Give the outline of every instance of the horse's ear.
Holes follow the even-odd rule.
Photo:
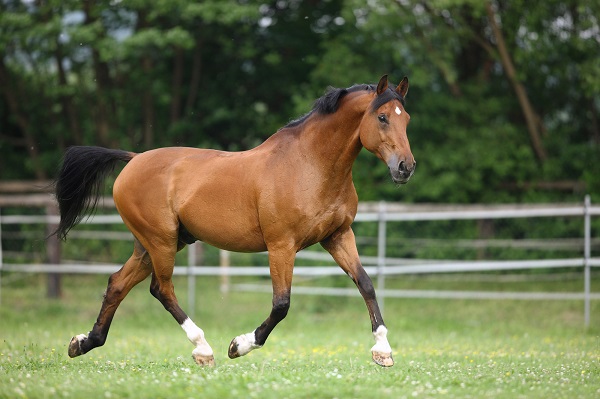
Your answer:
[[[408,93],[409,85],[408,78],[405,76],[399,84],[396,89],[396,90],[403,98],[406,97],[407,91]]]
[[[388,75],[386,74],[381,77],[379,82],[377,86],[377,95],[381,95],[388,87]]]

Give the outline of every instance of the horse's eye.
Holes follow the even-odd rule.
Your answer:
[[[381,123],[385,123],[385,124],[389,123],[387,116],[385,114],[381,114],[377,116],[379,117],[378,118]]]

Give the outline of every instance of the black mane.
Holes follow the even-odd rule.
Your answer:
[[[331,114],[336,112],[338,108],[341,99],[346,95],[353,92],[365,90],[368,91],[376,91],[376,85],[363,84],[359,84],[346,88],[335,88],[331,87],[327,90],[326,94],[319,98],[314,102],[313,109],[306,114],[299,118],[291,121],[282,128],[294,127],[300,125],[314,113],[323,114]],[[384,104],[394,99],[399,100],[405,106],[405,99],[396,91],[390,88],[388,88],[385,92],[375,98],[372,107],[372,111],[376,110]]]

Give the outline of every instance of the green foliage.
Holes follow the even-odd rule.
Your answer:
[[[566,180],[594,195],[600,191],[599,67],[598,6],[594,3],[554,0],[533,6],[525,1],[496,1],[491,3],[517,72],[543,128],[542,143],[549,158],[540,162],[532,149],[521,106],[506,75],[488,20],[485,2],[466,0],[367,2],[355,0],[259,2],[245,1],[136,0],[119,3],[63,1],[34,2],[4,1],[0,7],[0,53],[2,77],[0,88],[0,179],[51,177],[66,145],[89,144],[140,150],[162,146],[183,145],[242,150],[255,146],[292,118],[304,114],[327,87],[375,82],[385,72],[395,81],[408,74],[411,84],[407,108],[413,119],[408,132],[419,169],[409,185],[398,189],[390,185],[385,165],[362,153],[354,170],[361,198],[424,202],[492,202],[581,200],[582,191],[538,189]]]

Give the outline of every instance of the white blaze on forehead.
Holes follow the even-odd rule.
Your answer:
[[[401,113],[401,111],[398,106],[396,106],[395,111],[397,115],[400,115]]]

